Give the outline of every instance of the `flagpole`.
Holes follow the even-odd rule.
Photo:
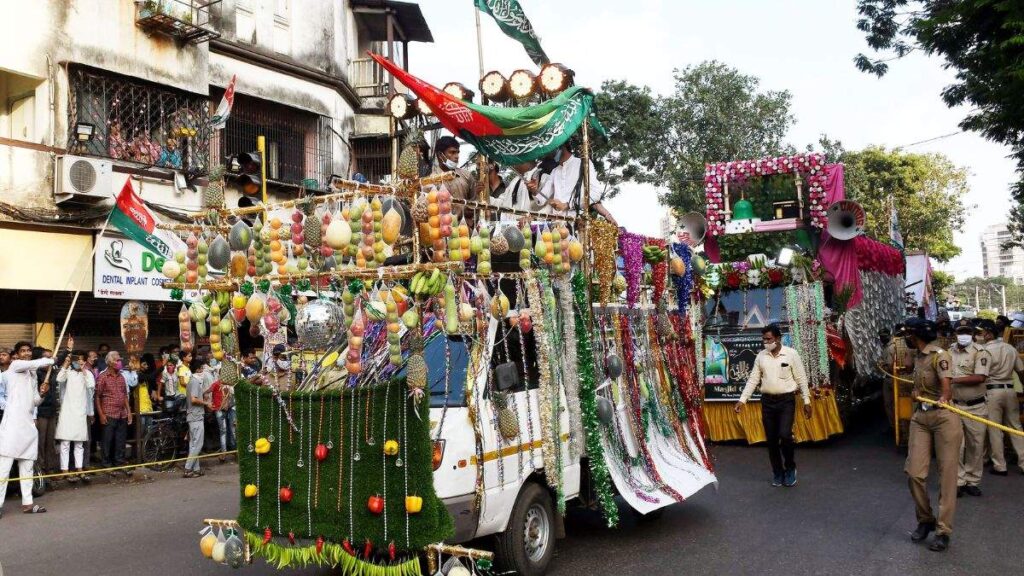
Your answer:
[[[54,345],[55,351],[55,355],[63,340],[71,317],[75,308],[81,292],[81,283],[79,282],[75,292],[58,337]],[[94,245],[89,256],[88,262],[94,262],[95,255],[99,246],[99,240],[104,236],[105,232],[108,227],[113,211],[116,206],[116,198],[115,205],[110,211],[94,241]],[[48,385],[49,378],[52,371],[53,365],[51,365],[44,376],[43,383]]]
[[[489,204],[490,192],[489,178],[486,172],[487,165],[487,159],[482,153],[478,153],[478,169],[479,181],[484,184],[480,200],[485,204]],[[480,14],[479,8],[474,4],[475,21],[476,25],[478,56],[479,79],[482,79],[485,73],[483,51],[482,30]],[[481,100],[483,104],[487,104],[487,97],[481,92]],[[484,210],[483,215],[485,220],[489,218],[489,212]]]

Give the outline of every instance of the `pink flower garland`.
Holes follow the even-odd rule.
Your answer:
[[[738,182],[753,177],[800,173],[806,175],[806,181],[812,225],[823,230],[827,224],[825,183],[827,178],[824,155],[818,153],[776,157],[769,157],[756,160],[732,161],[706,165],[705,180],[707,229],[714,237],[725,233],[725,210],[724,187],[725,183]]]
[[[619,236],[619,247],[624,263],[624,274],[627,284],[627,305],[632,308],[636,303],[640,291],[644,262],[642,249],[646,242],[645,236],[623,231]]]
[[[879,272],[891,276],[897,276],[904,274],[904,258],[902,253],[897,249],[887,244],[877,241],[865,236],[858,236],[854,240],[857,257],[858,268],[861,270]]]

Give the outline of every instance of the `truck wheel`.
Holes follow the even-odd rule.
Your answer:
[[[501,571],[510,571],[523,576],[542,576],[553,556],[555,539],[555,521],[552,500],[548,491],[536,483],[530,483],[525,485],[514,506],[507,529],[496,537],[497,564]]]

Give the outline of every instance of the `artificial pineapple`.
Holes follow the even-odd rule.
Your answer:
[[[221,364],[220,369],[217,377],[223,382],[230,385],[237,381],[239,377],[239,373],[237,365],[232,360],[225,359]]]
[[[420,194],[415,201],[412,207],[412,214],[414,222],[423,223],[428,222],[429,218],[429,211],[427,198],[426,194]]]
[[[420,177],[420,168],[422,156],[420,149],[423,141],[421,132],[414,126],[408,130],[405,140],[405,143],[398,160],[397,172],[400,179],[415,179]]]
[[[497,414],[498,429],[502,437],[507,440],[515,438],[519,435],[519,424],[515,412],[508,406],[508,394],[503,392],[494,392],[492,395],[492,401]]]
[[[202,197],[204,208],[215,209],[220,209],[225,207],[225,185],[224,176],[225,170],[223,166],[217,166],[210,170],[208,185],[204,188]]]
[[[305,238],[305,244],[315,250],[320,248],[322,241],[322,235],[323,227],[322,222],[315,212],[315,205],[312,201],[305,204],[304,211],[306,215],[303,226],[303,231]]]

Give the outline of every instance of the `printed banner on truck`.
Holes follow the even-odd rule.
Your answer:
[[[756,357],[763,349],[761,329],[745,330],[735,329],[728,332],[705,334],[705,401],[738,401],[753,369]],[[785,331],[782,338],[784,346],[791,346],[791,336]],[[755,392],[751,399],[760,400],[760,392]]]

